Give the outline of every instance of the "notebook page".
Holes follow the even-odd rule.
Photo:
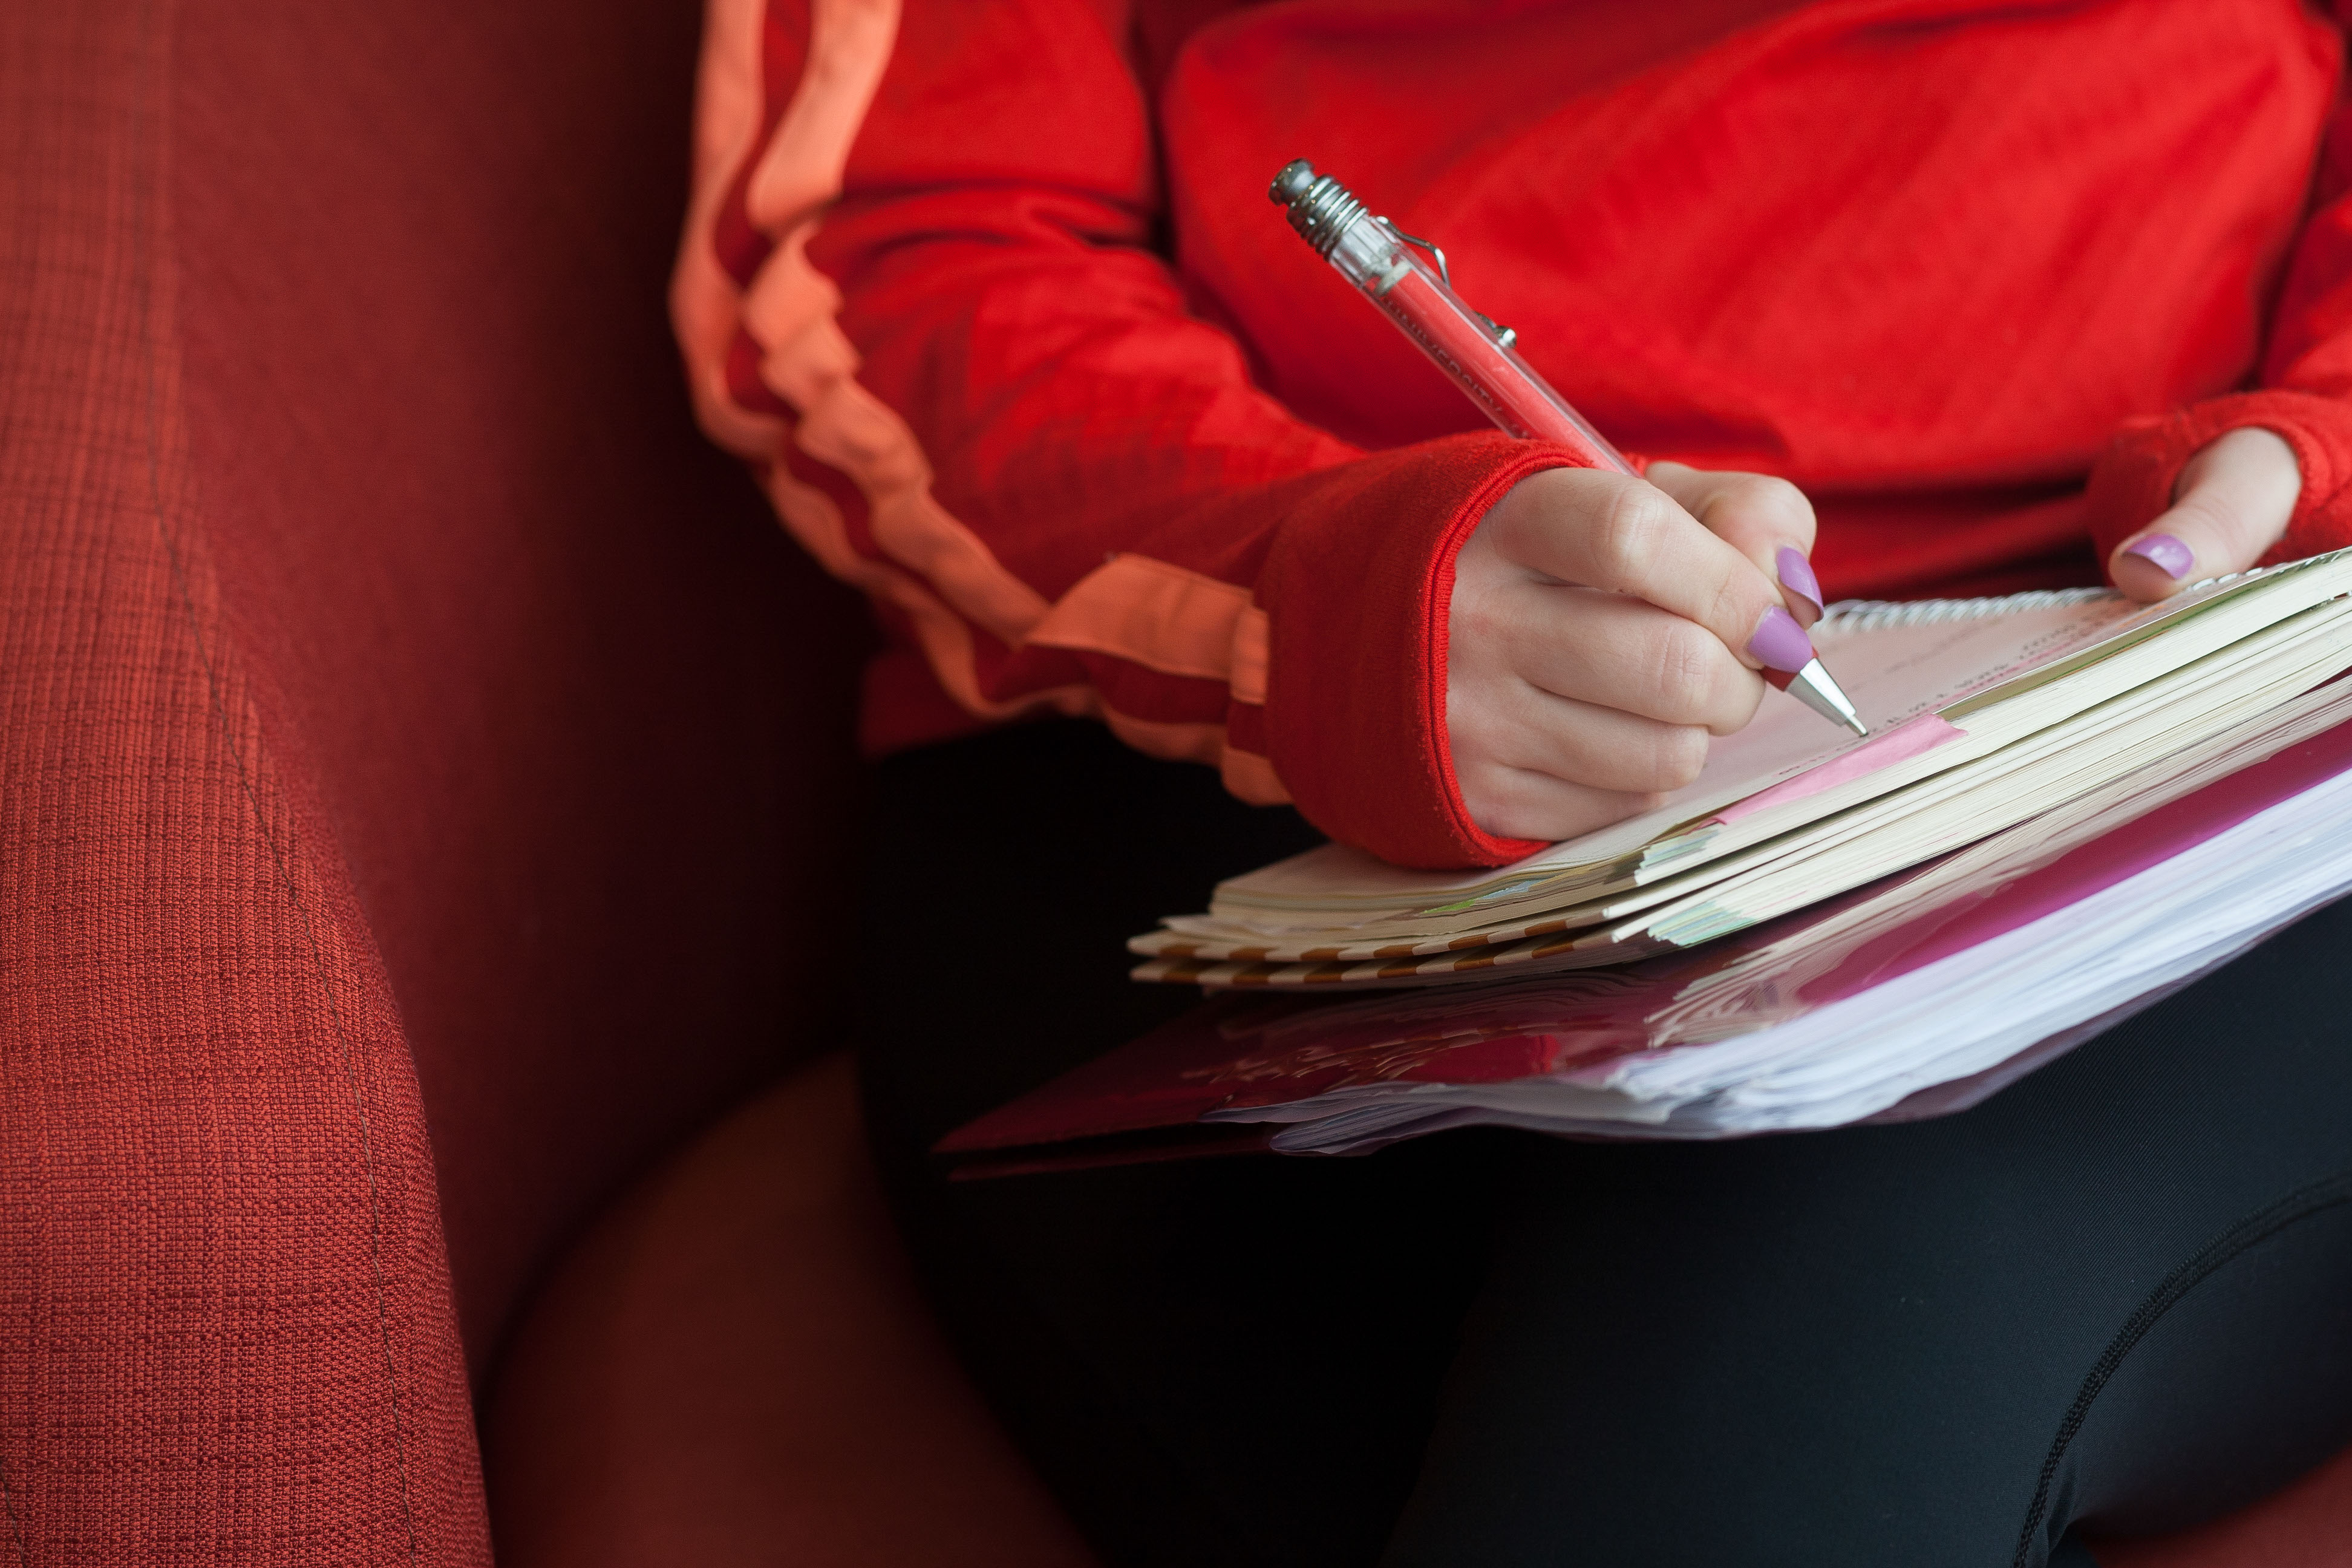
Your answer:
[[[1769,691],[1754,721],[1738,733],[1714,741],[1702,775],[1653,811],[1549,847],[1507,868],[1435,873],[1398,868],[1352,847],[1330,844],[1226,881],[1216,891],[1218,913],[1232,906],[1326,908],[1338,904],[1400,910],[1535,888],[1558,870],[1630,856],[1672,827],[1790,779],[1870,742],[1843,736],[1785,693]],[[1939,601],[1919,605],[1843,605],[1814,629],[1817,647],[1872,730],[1873,737],[2058,652],[2094,644],[2142,609],[2102,590],[1972,601]]]
[[[1804,861],[1859,835],[1875,835],[1947,795],[1982,793],[1988,783],[2024,770],[2027,778],[2053,754],[2065,754],[2068,767],[2088,765],[2098,748],[2091,738],[2119,727],[2139,732],[2139,742],[2163,744],[2195,712],[2218,702],[2232,706],[2261,682],[2280,654],[2334,666],[2348,611],[2339,603],[2289,617],[2206,658],[1999,749],[1687,871],[1570,903],[1472,925],[1429,922],[1416,933],[1368,934],[1343,943],[1312,934],[1279,941],[1198,916],[1168,917],[1160,930],[1129,941],[1129,950],[1141,955],[1271,963],[1366,962],[1462,952],[1608,923],[1792,858]],[[2009,786],[2032,795],[2045,787],[2039,784]],[[2151,733],[2147,721],[2159,713],[2164,725]]]

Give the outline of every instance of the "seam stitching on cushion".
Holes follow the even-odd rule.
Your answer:
[[[2352,1172],[2309,1184],[2237,1224],[2166,1275],[2119,1329],[2088,1374],[2062,1421],[2043,1463],[2012,1560],[2012,1568],[2029,1568],[2032,1542],[2045,1524],[2052,1489],[2069,1447],[2087,1419],[2094,1403],[2133,1349],[2175,1304],[2221,1267],[2288,1227],[2320,1212],[2352,1202]]]
[[[154,264],[144,195],[163,200],[160,161],[149,165],[150,137],[161,135],[151,121],[162,111],[150,73],[159,65],[154,23],[157,0],[142,0],[137,30],[143,45],[139,87],[134,94],[133,188],[131,204],[132,269],[140,330],[145,353],[146,417],[143,423],[150,505],[204,676],[219,737],[234,765],[236,782],[297,918],[325,998],[342,1072],[358,1117],[361,1155],[368,1198],[371,1283],[389,1392],[394,1463],[408,1563],[416,1563],[417,1545],[407,1466],[399,1376],[384,1297],[381,1205],[366,1100],[357,1076],[336,986],[327,970],[314,924],[291,872],[286,848],[272,831],[228,718],[218,676],[164,502],[160,469],[160,382],[151,270]]]

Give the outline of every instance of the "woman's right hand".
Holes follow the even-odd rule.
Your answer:
[[[1663,794],[1692,782],[1705,763],[1708,736],[1737,731],[1753,716],[1765,689],[1759,668],[1799,669],[1813,651],[1803,629],[1821,615],[1820,592],[1806,560],[1815,537],[1812,510],[1800,490],[1779,479],[1654,463],[1646,480],[1603,470],[1557,468],[1529,476],[1493,506],[1459,552],[1449,617],[1448,726],[1456,780],[1474,822],[1496,836],[1548,840],[1568,838],[1650,808]]]

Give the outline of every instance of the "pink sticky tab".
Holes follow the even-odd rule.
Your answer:
[[[1715,814],[1715,820],[1727,824],[1830,790],[1963,738],[1966,732],[1934,713],[1924,713],[1795,777],[1739,800]]]

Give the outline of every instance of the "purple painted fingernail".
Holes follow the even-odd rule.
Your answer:
[[[1792,547],[1781,546],[1775,556],[1779,580],[1784,588],[1808,601],[1816,618],[1822,613],[1824,603],[1817,578],[1806,555]]]
[[[2185,578],[2195,563],[2195,552],[2181,541],[2168,534],[2151,534],[2136,541],[2125,548],[2124,553],[2138,556],[2150,562],[2177,581]]]
[[[1776,605],[1766,611],[1748,644],[1748,651],[1767,668],[1791,675],[1802,670],[1816,656],[1809,637],[1786,609]]]

